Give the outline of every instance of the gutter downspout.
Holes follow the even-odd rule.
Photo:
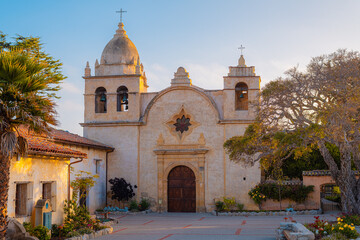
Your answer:
[[[83,160],[83,158],[80,158],[80,160],[73,162],[69,164],[68,165],[68,195],[67,200],[70,201],[70,177],[71,169],[71,165],[82,162]]]
[[[108,183],[108,154],[115,151],[114,150],[113,148],[111,151],[107,151],[106,154],[106,183],[105,187],[106,191],[106,200],[105,204],[106,202],[105,206],[108,206],[108,199],[107,195]]]

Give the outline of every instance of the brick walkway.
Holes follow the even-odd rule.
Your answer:
[[[129,215],[117,217],[118,223],[114,225],[114,231],[112,234],[98,238],[98,240],[108,240],[112,239],[121,240],[184,240],[204,239],[209,240],[231,240],[235,239],[248,240],[271,240],[275,239],[275,230],[279,225],[280,222],[284,221],[284,216],[236,216],[232,217],[220,216],[217,217],[209,214],[181,213],[164,213],[162,214],[154,213],[143,215]],[[314,221],[313,215],[300,215],[296,216],[290,216],[289,218],[302,223]],[[335,220],[335,216],[329,214],[325,215],[321,215],[321,218],[329,220]]]

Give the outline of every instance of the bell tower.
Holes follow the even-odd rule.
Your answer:
[[[100,62],[96,59],[94,69],[94,75],[91,75],[91,68],[87,62],[84,78],[85,80],[85,89],[84,100],[85,104],[84,121],[84,136],[87,136],[87,126],[99,126],[114,124],[117,122],[134,122],[139,120],[140,116],[140,94],[147,92],[148,87],[143,65],[140,60],[138,52],[134,44],[129,38],[125,31],[123,22],[121,20],[113,37],[106,45],[101,55]]]
[[[224,119],[229,121],[236,120],[245,120],[243,121],[252,120],[255,118],[255,110],[252,106],[251,102],[258,100],[258,96],[260,89],[260,83],[261,81],[260,76],[256,76],[254,66],[247,66],[245,63],[245,59],[241,51],[241,55],[238,61],[238,66],[230,66],[228,75],[224,77],[224,103],[223,107],[224,115]],[[243,50],[245,48],[241,46],[239,49]]]

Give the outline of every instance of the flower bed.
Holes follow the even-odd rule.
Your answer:
[[[331,222],[324,220],[319,219],[319,216],[314,216],[315,220],[313,223],[305,224],[306,227],[315,234],[316,239],[355,239],[360,236],[356,230],[355,225],[353,222],[354,219],[359,219],[359,215],[355,218],[348,216],[344,216],[337,218],[337,222]]]
[[[212,215],[221,216],[278,216],[297,215],[313,215],[320,214],[320,210],[314,210],[294,211],[290,212],[286,211],[250,211],[230,212],[216,212],[215,210],[211,212]]]

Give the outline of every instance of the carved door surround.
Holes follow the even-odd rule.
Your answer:
[[[194,172],[196,181],[196,212],[205,212],[205,154],[209,151],[204,145],[199,142],[201,144],[173,145],[164,145],[162,140],[158,141],[157,149],[154,150],[154,152],[157,156],[158,178],[158,211],[163,212],[168,210],[168,193],[168,176],[170,172],[174,167],[181,166],[185,166],[190,168]],[[201,134],[200,138],[203,138],[203,135]],[[158,137],[162,139],[162,136]]]

